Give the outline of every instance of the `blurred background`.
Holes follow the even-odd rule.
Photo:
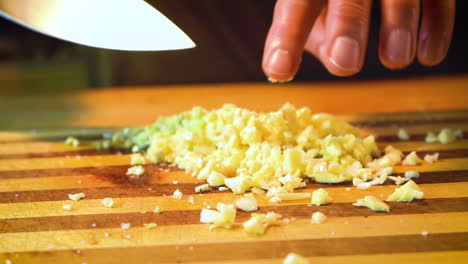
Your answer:
[[[198,45],[195,49],[160,52],[133,52],[105,50],[87,47],[51,38],[29,30],[0,18],[0,93],[4,94],[14,91],[59,91],[114,86],[215,83],[238,82],[266,82],[261,67],[261,61],[264,41],[271,21],[275,0],[243,0],[229,1],[207,0],[147,0],[176,24]],[[466,14],[466,1],[457,1],[457,13],[454,37],[447,57],[440,65],[430,68],[422,67],[416,62],[407,69],[396,71],[390,71],[382,66],[377,55],[380,20],[380,1],[374,1],[368,51],[364,68],[360,74],[346,79],[373,79],[467,73],[468,43],[466,29],[463,19]],[[320,63],[309,54],[305,54],[302,66],[294,82],[335,80],[342,79],[329,74]]]

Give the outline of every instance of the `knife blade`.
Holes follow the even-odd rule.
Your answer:
[[[195,43],[180,29],[161,13],[143,0],[0,0],[0,15],[12,21],[36,31],[53,37],[88,46],[115,50],[146,51],[175,50],[195,47]]]

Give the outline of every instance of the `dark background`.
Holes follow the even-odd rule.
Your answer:
[[[149,2],[169,18],[194,40],[197,45],[195,49],[161,52],[131,52],[102,50],[78,45],[51,38],[31,31],[5,20],[0,20],[0,90],[6,86],[21,89],[75,89],[88,87],[198,83],[241,82],[266,82],[261,67],[261,61],[264,42],[272,17],[275,0],[243,0],[231,1],[209,0],[158,0]],[[365,65],[361,73],[348,79],[375,79],[464,73],[468,72],[467,62],[468,54],[467,30],[465,26],[464,18],[467,14],[466,1],[457,1],[457,12],[454,36],[447,58],[438,66],[429,68],[423,67],[416,62],[406,69],[395,71],[388,70],[381,65],[377,55],[380,20],[380,1],[374,1],[368,49]],[[343,79],[329,74],[322,65],[309,54],[305,54],[301,68],[295,79],[296,82],[334,80]]]

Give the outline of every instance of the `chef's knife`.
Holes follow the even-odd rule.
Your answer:
[[[120,50],[149,51],[185,49],[195,47],[194,42],[172,22],[149,4],[142,0],[0,0],[0,15],[8,19],[41,33],[65,40],[89,46],[101,48]]]

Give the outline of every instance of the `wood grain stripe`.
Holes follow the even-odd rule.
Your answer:
[[[104,166],[100,165],[92,166],[85,166],[77,168],[59,168],[37,169],[24,169],[12,171],[0,171],[0,178],[3,179],[28,178],[35,178],[42,177],[40,178],[60,176],[70,176],[93,175],[105,178],[116,183],[123,183],[128,182],[128,177],[126,176],[126,172],[131,165],[125,164],[127,165],[118,165]],[[145,165],[145,171],[153,177],[156,175],[161,175],[161,172],[174,171],[182,171],[176,167],[156,164]]]
[[[468,140],[459,140],[452,143],[446,144],[429,144],[423,141],[401,141],[389,143],[381,142],[383,143],[377,142],[377,144],[380,150],[384,150],[386,146],[391,145],[397,148],[402,151],[408,152],[409,151],[434,151],[434,152],[447,150],[460,149],[468,149]]]
[[[130,223],[132,227],[142,227],[144,223],[156,222],[158,226],[173,225],[177,225],[200,224],[200,210],[169,210],[158,214],[151,212],[114,213],[86,215],[69,215],[59,216],[37,217],[15,218],[0,220],[0,233],[11,233],[66,230],[85,229],[90,229],[94,224],[96,229],[101,228],[120,228],[120,223]],[[362,216],[366,217],[380,215],[387,215],[362,208],[358,208],[349,203],[333,203],[329,205],[320,207],[295,204],[291,205],[271,206],[261,206],[258,213],[277,212],[289,218],[304,219],[310,219],[312,213],[319,211],[323,213],[329,218],[341,218]],[[428,214],[463,212],[468,212],[468,197],[463,198],[449,198],[429,199],[407,203],[389,203],[391,207],[391,215]],[[245,221],[250,217],[250,213],[237,211],[236,222],[240,223]]]
[[[213,246],[215,242],[220,247],[226,246],[232,251],[240,250],[239,246],[249,243],[255,243],[251,250],[259,250],[272,251],[268,243],[290,243],[296,241],[318,240],[325,246],[335,239],[341,239],[348,238],[353,239],[365,237],[368,242],[367,247],[372,251],[374,238],[385,237],[384,241],[390,241],[403,237],[414,235],[415,242],[421,241],[425,243],[434,238],[445,233],[458,233],[466,241],[462,242],[452,236],[443,246],[447,250],[460,250],[467,249],[468,243],[467,237],[468,227],[466,220],[468,213],[467,212],[453,213],[430,214],[429,217],[422,215],[382,215],[363,217],[331,218],[320,226],[312,225],[308,219],[299,219],[287,224],[269,228],[265,235],[260,237],[249,237],[240,229],[229,230],[221,229],[209,230],[207,225],[173,225],[161,226],[151,229],[134,227],[124,231],[119,228],[86,229],[59,231],[9,233],[0,233],[0,252],[6,252],[15,251],[20,252],[41,250],[51,252],[62,249],[81,249],[117,247],[134,247],[155,246],[161,250],[165,246],[187,246],[192,245],[196,247],[206,244]],[[403,252],[417,252],[417,246],[408,246],[405,242],[400,247],[409,250]],[[391,253],[391,249],[387,248],[384,252],[355,252],[351,254]],[[421,231],[428,231],[429,235],[425,237],[421,235]],[[346,250],[351,251],[357,248],[347,245]],[[124,239],[124,234],[130,234],[132,239]],[[436,251],[441,249],[430,245],[431,250]],[[109,233],[109,238],[105,238],[104,233]],[[311,228],[303,228],[309,224]],[[344,224],[344,218],[349,223]],[[256,256],[262,259],[266,256]],[[287,246],[284,250],[290,250]],[[330,255],[341,255],[334,253]]]
[[[403,253],[381,254],[355,255],[331,256],[311,256],[307,258],[311,263],[326,264],[347,264],[351,263],[368,264],[373,264],[377,263],[382,264],[409,263],[439,264],[442,263],[447,264],[462,263],[468,256],[468,251],[440,251],[438,252],[411,252]],[[243,259],[226,261],[225,259],[221,262],[224,264],[235,264],[244,263],[252,264],[281,263],[284,259],[284,257],[280,258],[258,259]],[[141,261],[151,263],[151,259],[145,257],[140,259]],[[189,262],[194,264],[207,263],[216,263],[216,261],[210,262]],[[93,259],[101,259],[101,258],[93,256]],[[20,256],[26,260],[25,256]]]
[[[88,263],[115,264],[115,259],[119,259],[121,263],[129,263],[138,259],[138,264],[144,264],[155,263],[155,259],[160,257],[155,254],[160,254],[158,250],[152,251],[146,249],[132,248],[127,248],[121,250],[111,258],[98,252],[100,250],[86,250],[77,255],[77,251],[65,250],[57,251],[52,254],[33,252],[11,253],[0,254],[0,261],[3,255],[5,259],[9,259],[16,263],[71,263]],[[351,255],[332,256],[328,255],[322,256],[308,256],[309,263],[328,264],[347,264],[351,263],[368,264],[422,263],[427,264],[438,264],[442,263],[447,264],[463,263],[468,256],[468,251],[438,251],[434,252],[414,252],[383,254]],[[222,260],[222,264],[261,264],[282,263],[285,256],[277,258],[270,257],[262,259],[246,258],[241,256],[236,260]],[[188,261],[192,264],[220,263],[220,260],[202,260],[194,262]],[[179,261],[178,256],[173,256],[172,263]],[[189,249],[190,253],[183,254],[200,254]]]
[[[123,187],[134,186],[149,187],[155,184],[165,184],[177,182],[178,183],[192,183],[196,185],[203,183],[198,180],[194,177],[185,173],[185,171],[177,170],[166,172],[160,171],[161,168],[155,167],[158,169],[151,171],[146,169],[147,173],[141,177],[134,179],[125,175],[125,170],[120,174],[101,174],[101,173],[77,175],[37,177],[17,178],[10,178],[0,179],[0,192],[34,191],[43,190],[76,189],[78,188],[82,190],[87,188],[108,187]],[[463,177],[462,173],[457,175]]]
[[[86,192],[89,198],[99,199],[100,198],[121,196],[122,197],[141,197],[152,196],[171,195],[174,188],[178,188],[183,194],[192,195],[196,194],[195,187],[206,182],[198,180],[182,171],[175,171],[163,173],[156,172],[134,180],[125,176],[120,177],[117,179],[109,179],[106,177],[85,176],[81,177],[75,176],[72,181],[69,177],[36,178],[14,179],[0,179],[0,203],[36,202],[41,201],[53,201],[64,200],[68,193]],[[421,172],[420,178],[413,180],[418,184],[450,183],[461,182],[468,182],[468,170],[462,171],[428,172]],[[352,183],[348,182],[336,184],[325,184],[310,182],[307,185],[307,189],[332,188],[353,187]],[[395,185],[394,181],[388,180],[383,185]],[[215,189],[209,193],[217,193],[220,192]],[[404,176],[404,173],[397,173],[398,176]],[[177,181],[178,184],[174,185],[172,181]]]
[[[170,196],[148,196],[128,197],[124,194],[118,194],[114,197],[115,203],[114,208],[106,208],[101,205],[101,198],[94,200],[90,193],[84,200],[76,202],[68,200],[65,194],[62,201],[22,202],[16,203],[12,202],[0,204],[0,219],[32,217],[59,216],[72,215],[139,212],[144,211],[152,211],[156,205],[160,206],[163,210],[185,210],[206,208],[210,206],[214,208],[218,202],[227,203],[231,203],[239,197],[231,193],[224,192],[222,193],[209,193],[201,195],[192,195],[194,203],[189,203],[187,200],[190,195],[185,195],[182,200],[177,200]],[[389,186],[376,186],[363,190],[353,188],[346,192],[345,187],[329,188],[327,190],[335,203],[351,203],[367,195],[372,195],[381,199],[384,199],[393,192],[396,186],[387,185]],[[443,184],[425,184],[420,186],[424,193],[426,199],[441,198],[459,198],[468,197],[468,183],[445,183]],[[259,206],[272,206],[277,204],[271,203],[265,195],[256,196]],[[302,205],[310,203],[309,198],[304,200],[288,201],[282,202],[278,205],[302,204]],[[72,211],[66,211],[61,208],[65,204],[72,204],[74,208]],[[297,192],[310,192],[313,190],[307,189],[302,189]],[[178,187],[174,186],[170,191],[171,193]]]
[[[51,176],[73,175],[92,174],[95,172],[115,171],[114,167],[118,168],[124,172],[129,168],[129,155],[106,155],[104,156],[94,156],[67,158],[63,159],[58,157],[54,158],[19,159],[9,160],[0,160],[0,178],[44,177]],[[424,164],[416,166],[395,166],[396,170],[402,172],[407,170],[426,171],[468,170],[468,158],[454,158],[452,159],[443,159],[433,164]],[[172,169],[178,169],[174,167],[168,167]]]
[[[113,154],[116,155],[124,154],[128,154],[130,152],[127,150],[102,150],[82,149],[84,150],[79,150],[43,152],[35,152],[15,154],[0,154],[0,160],[16,159],[39,158],[64,157],[62,158],[75,158],[85,156],[96,156]],[[435,152],[440,152],[440,158],[459,158],[468,156],[468,148],[464,148],[463,149],[464,145],[458,144],[459,149],[453,149],[445,150],[443,145],[438,148],[439,149],[421,151],[420,154],[423,158],[425,154],[432,154]],[[383,146],[383,142],[388,143],[395,142],[399,142],[396,140],[391,140],[389,141],[382,141],[378,144]],[[408,151],[408,150],[403,152],[406,154],[414,150]]]
[[[192,187],[187,187],[188,193],[192,193],[195,187],[206,182],[198,180],[182,171],[163,172],[155,171],[145,175],[138,179],[133,180],[130,178],[122,175],[118,177],[111,175],[77,175],[70,179],[71,176],[59,176],[4,179],[0,179],[0,198],[6,192],[13,192],[22,196],[19,192],[26,191],[61,190],[85,190],[89,188],[95,188],[110,187],[119,188],[124,190],[129,187],[133,187],[137,186],[149,188],[156,184],[173,184],[175,180],[180,184],[192,184]],[[446,171],[424,172],[420,173],[421,177],[414,180],[419,184],[443,183],[454,182],[464,182],[468,181],[468,170],[463,170],[459,171]],[[349,182],[334,184],[324,184],[309,182],[307,184],[308,188],[330,188],[347,186],[351,187],[353,183]],[[395,184],[388,179],[383,185],[390,185]],[[394,175],[404,176],[404,173],[397,173]]]

